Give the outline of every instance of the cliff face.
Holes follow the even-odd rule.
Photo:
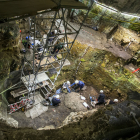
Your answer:
[[[100,2],[105,4],[109,6],[111,6],[119,10],[119,11],[133,13],[140,13],[140,9],[139,4],[140,6],[140,1],[138,0],[97,0]]]
[[[10,72],[15,71],[18,66],[20,58],[19,56],[20,52],[20,48],[19,47],[20,45],[19,38],[20,40],[19,31],[18,25],[14,22],[11,23],[3,25],[0,25],[0,80],[1,86],[0,91],[3,90],[4,87],[3,86],[4,80],[9,76]]]
[[[133,139],[130,140],[135,140],[140,138],[139,133],[138,135],[139,130],[140,130],[132,116],[131,117],[130,112],[133,110],[134,113],[137,113],[137,117],[139,121],[140,113],[140,109],[134,104],[130,102],[126,101],[115,106],[108,106],[105,108],[96,112],[88,117],[89,116],[84,116],[83,119],[77,122],[69,124],[61,128],[53,130],[44,130],[38,131],[34,129],[28,128],[16,129],[5,125],[5,123],[0,121],[0,139],[3,140],[55,140],[104,140],[125,140],[132,137]]]

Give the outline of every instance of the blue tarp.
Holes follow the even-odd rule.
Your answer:
[[[57,90],[56,89],[56,94],[60,94],[62,92],[61,89],[61,88]]]

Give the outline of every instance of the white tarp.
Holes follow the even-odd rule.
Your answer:
[[[89,106],[85,101],[83,104],[86,108],[89,107]]]
[[[36,76],[36,78],[35,82],[36,84],[44,81],[48,80],[49,78],[45,72],[43,73],[41,73]],[[36,75],[32,74],[30,76],[30,81],[28,81],[29,79],[29,75],[26,76],[21,78],[25,85],[28,85],[28,82],[30,82],[30,85],[31,87],[34,81],[35,76]],[[25,77],[26,77],[26,78],[25,79]],[[26,79],[27,79],[27,80],[26,81]]]
[[[83,100],[87,99],[83,96],[81,96],[81,99]]]

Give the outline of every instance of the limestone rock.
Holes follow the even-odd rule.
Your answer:
[[[44,128],[40,128],[37,130],[47,130],[54,129],[56,128],[52,125],[48,125],[50,126],[45,126]]]
[[[139,8],[140,2],[140,1],[132,0],[131,1],[127,0],[110,0],[112,1],[106,0],[100,0],[98,1],[107,5],[115,8],[123,12],[136,13],[137,10],[137,14],[140,10],[140,6]]]
[[[75,92],[71,92],[71,93],[66,95],[65,98],[64,102],[66,107],[67,107],[74,111],[85,111],[88,109],[84,107],[82,103],[85,101],[81,100],[80,95],[79,94]]]
[[[62,55],[60,54],[58,54],[57,57],[58,59],[62,59]]]
[[[61,127],[70,123],[77,122],[81,120],[81,118],[82,120],[84,116],[87,117],[91,116],[93,113],[97,111],[97,109],[95,109],[85,112],[79,111],[81,112],[71,112],[69,116],[67,116],[65,120],[63,122]]]
[[[119,26],[117,30],[114,34],[113,37],[113,41],[117,42],[119,44],[124,48],[125,48],[130,44],[128,43],[132,42],[130,46],[129,45],[129,49],[132,51],[135,51],[136,52],[140,47],[139,45],[140,39],[136,33],[137,32],[135,32],[131,30],[129,30],[120,26]]]

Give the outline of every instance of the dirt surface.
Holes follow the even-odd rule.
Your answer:
[[[37,129],[41,127],[44,127],[48,125],[52,125],[56,128],[57,127],[59,127],[66,117],[70,114],[71,110],[67,108],[63,105],[63,102],[61,105],[57,107],[49,106],[49,107],[48,111],[42,114],[38,117],[34,118],[36,119],[27,118],[23,112],[19,111],[20,112],[16,112],[12,114],[11,113],[11,117],[12,117],[16,120],[18,121],[19,125],[19,127],[31,127],[35,129]]]
[[[19,128],[30,127],[35,128],[33,129],[43,128],[47,126],[52,125],[56,128],[60,126],[67,116],[72,112],[73,112],[73,109],[71,109],[65,105],[65,97],[70,95],[72,93],[64,94],[66,93],[61,93],[60,96],[61,104],[57,107],[49,106],[48,111],[42,114],[38,117],[34,118],[36,119],[27,118],[24,113],[20,111],[18,112],[12,113],[11,116],[12,117],[16,120],[17,120],[19,124]],[[85,90],[79,93],[75,93],[80,95],[80,93],[82,93],[83,96],[86,97],[85,103],[86,101],[90,107],[91,110],[92,108],[90,102],[89,95],[98,97],[98,93],[96,91],[93,87],[90,86],[85,89]],[[82,105],[83,107],[81,111],[87,111],[87,109],[81,103],[81,107]],[[79,108],[75,108],[74,112],[79,112]],[[76,100],[75,102],[74,100],[74,104],[77,104]],[[81,101],[83,102],[82,99]]]
[[[33,127],[34,129],[38,129],[38,128],[47,126],[52,125],[56,128],[60,126],[65,119],[73,110],[68,107],[66,107],[64,101],[65,97],[65,93],[64,93],[60,95],[61,97],[61,102],[60,106],[56,107],[50,106],[49,107],[48,111],[42,114],[38,117],[32,120],[31,118],[27,118],[23,112],[18,112],[11,114],[12,117],[19,122],[19,127]],[[87,27],[83,27],[79,34],[77,38],[78,41],[83,44],[87,44],[92,47],[95,48],[101,49],[102,50],[106,50],[111,52],[115,55],[123,58],[124,59],[128,59],[132,57],[126,52],[119,47],[121,46],[118,46],[110,40],[107,40],[106,35],[97,31],[95,31]],[[92,109],[90,102],[89,96],[95,96],[97,99],[99,95],[98,93],[93,87],[89,86],[84,90],[79,93],[76,94],[80,94],[86,98],[85,102],[90,106],[90,109]],[[26,54],[29,56],[28,60],[31,60],[32,56],[32,52]],[[73,27],[78,28],[79,26],[79,25],[72,23],[73,25]],[[86,111],[88,110],[84,108],[82,111]],[[101,107],[102,107],[102,105],[100,106],[96,106],[96,108]],[[70,38],[74,38],[75,37],[71,35]],[[77,109],[75,109],[76,112],[80,111]],[[73,102],[76,103],[76,101]]]
[[[118,45],[113,42],[112,39],[107,40],[107,38],[105,34],[103,33],[98,32],[100,31],[94,31],[93,29],[86,27],[83,26],[79,33],[79,34],[76,40],[78,40],[80,43],[89,45],[90,46],[94,48],[95,48],[108,51],[113,53],[114,55],[122,58],[128,60],[126,59],[130,59],[132,56],[124,50]],[[78,29],[79,27],[79,25],[75,23],[71,23],[73,22],[69,23],[72,24],[75,29]],[[74,35],[69,35],[70,38],[74,38],[76,36]]]
[[[92,110],[91,101],[89,97],[90,96],[94,97],[93,96],[97,98],[95,99],[97,99],[99,95],[97,91],[91,86],[87,86],[85,90],[80,92],[82,96],[84,96],[86,98],[85,102],[87,102],[87,103],[90,107]]]

